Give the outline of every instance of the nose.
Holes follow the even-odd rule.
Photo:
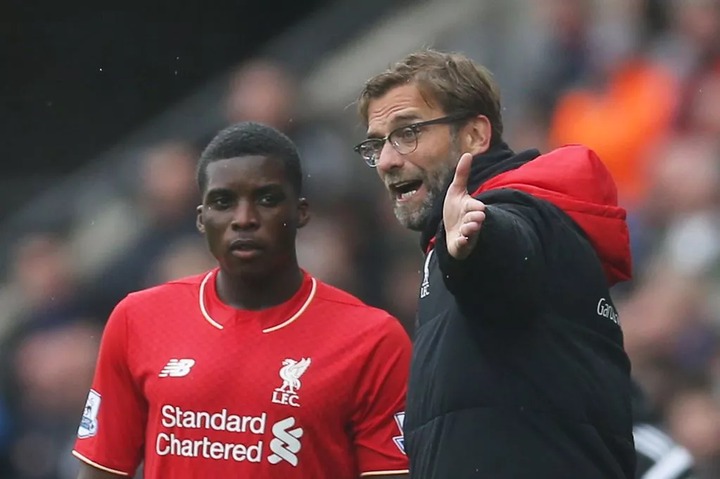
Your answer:
[[[388,141],[382,146],[376,167],[381,172],[386,173],[401,167],[403,163],[403,158]]]
[[[254,229],[258,227],[259,223],[259,218],[257,210],[254,203],[250,201],[239,201],[233,213],[233,216],[231,224],[231,228],[236,231]]]

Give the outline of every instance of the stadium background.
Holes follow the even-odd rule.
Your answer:
[[[614,291],[636,378],[644,385],[669,431],[694,454],[705,478],[720,478],[720,94],[720,2],[716,0],[306,0],[302,2],[244,1],[125,2],[116,8],[88,9],[63,2],[4,0],[0,8],[2,76],[0,82],[0,137],[4,156],[0,169],[0,478],[74,479],[77,466],[69,452],[91,378],[100,331],[112,306],[127,292],[212,266],[192,220],[198,198],[193,175],[198,151],[218,129],[235,120],[256,119],[282,128],[299,144],[305,163],[307,192],[315,217],[299,238],[301,262],[310,272],[396,314],[411,330],[421,260],[416,237],[397,226],[378,180],[350,150],[364,136],[351,104],[365,79],[412,49],[425,46],[461,51],[492,68],[502,88],[507,139],[516,150],[582,141],[597,150],[616,176],[623,204],[629,211],[636,279]]]

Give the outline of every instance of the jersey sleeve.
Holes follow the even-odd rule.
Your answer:
[[[380,336],[366,361],[356,399],[356,405],[353,420],[355,453],[361,476],[377,476],[408,473],[408,462],[404,447],[403,425],[405,413],[405,400],[411,354],[411,343],[405,331],[396,318],[388,318],[378,333]]]
[[[127,298],[116,306],[106,325],[101,342],[93,383],[83,410],[73,454],[81,460],[104,471],[132,477],[142,458],[147,411],[146,403],[138,388],[130,371],[128,360],[128,337]]]

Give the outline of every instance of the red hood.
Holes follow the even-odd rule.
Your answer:
[[[629,234],[626,222],[626,211],[617,205],[617,191],[614,181],[606,167],[593,151],[581,145],[570,145],[559,148],[540,156],[516,169],[498,175],[484,182],[473,196],[489,190],[504,188],[519,190],[552,203],[571,217],[584,231],[601,260],[607,279],[611,285],[631,279],[632,273]]]

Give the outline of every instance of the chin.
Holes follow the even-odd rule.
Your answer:
[[[269,271],[268,265],[261,262],[248,262],[226,261],[223,268],[228,274],[238,278],[255,279],[261,278],[270,274]]]
[[[407,229],[414,231],[422,231],[426,223],[428,214],[424,211],[408,211],[404,208],[400,207],[395,207],[395,216],[400,224]]]

